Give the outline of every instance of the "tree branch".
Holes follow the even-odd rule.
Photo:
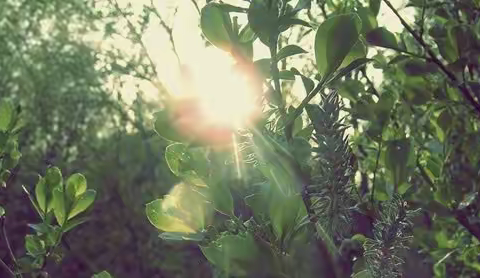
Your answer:
[[[0,259],[0,266],[2,266],[9,275],[11,277],[15,278],[15,273],[6,265],[4,261]]]
[[[160,24],[168,34],[170,43],[172,45],[172,49],[176,57],[179,64],[180,66],[181,64],[180,58],[176,49],[175,41],[173,35],[173,27],[168,26],[156,8],[153,2],[153,0],[151,0],[151,7],[153,12],[157,17],[159,20]],[[198,5],[196,5],[197,10],[200,14],[199,8],[198,10]],[[195,0],[191,0],[192,2],[196,4]],[[176,14],[177,10],[176,8],[174,14]]]
[[[376,89],[373,83],[370,79],[366,73],[366,71],[364,67],[361,71],[363,75],[366,79],[367,82],[371,88],[373,93],[374,93],[375,96],[380,97],[380,95]]]
[[[458,209],[453,212],[456,219],[460,224],[468,230],[471,234],[477,238],[477,240],[480,240],[480,223],[477,221],[476,223],[472,223],[469,221],[469,217],[478,215],[478,213],[480,209],[480,196],[478,193],[474,200],[471,204],[462,209]]]
[[[201,11],[198,5],[198,3],[194,0],[190,0],[191,2],[194,6],[199,15],[201,14]]]
[[[0,219],[1,223],[1,231],[7,247],[7,249],[12,261],[14,264],[16,269],[18,269],[18,265],[9,241],[5,226],[6,226],[6,217],[4,216]],[[13,277],[15,277],[17,276],[15,273]],[[19,273],[19,277],[22,277],[21,273],[20,275]]]
[[[374,200],[375,188],[376,174],[378,170],[379,160],[381,152],[382,146],[382,140],[383,142],[382,138],[379,143],[379,148],[378,148],[376,160],[374,172],[373,171],[372,189],[370,199],[370,200],[373,206]],[[383,128],[382,131],[380,132],[383,132]]]
[[[455,74],[448,70],[444,64],[437,58],[435,54],[426,43],[408,24],[401,16],[398,12],[393,6],[389,0],[383,0],[386,4],[398,18],[404,27],[425,50],[433,63],[435,63],[444,73],[450,80],[460,91],[466,100],[474,107],[477,112],[478,116],[480,116],[480,103],[478,103],[472,95],[466,84],[460,83]]]
[[[121,9],[117,1],[118,0],[109,0],[109,1],[122,16],[126,21],[130,31],[131,32],[135,35],[136,39],[140,45],[149,62],[152,69],[155,75],[155,80],[156,78],[158,82],[159,75],[156,69],[156,66],[153,60],[149,54],[146,46],[143,42],[141,34],[137,32],[135,27],[132,23],[128,18],[124,11]]]
[[[277,54],[278,40],[279,34],[273,35],[269,46],[271,58],[271,69],[272,77],[274,84],[274,90],[276,95],[280,102],[280,105],[279,109],[281,117],[286,121],[287,119],[287,115],[285,107],[286,106],[281,92],[281,85],[279,77],[279,71],[278,67]],[[288,142],[291,138],[291,130],[287,124],[285,127],[285,135]]]

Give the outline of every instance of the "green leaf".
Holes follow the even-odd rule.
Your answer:
[[[441,37],[443,38],[434,38],[440,53],[443,58],[450,63],[452,63],[456,61],[458,57],[457,56],[457,51],[453,41],[450,39],[446,37]]]
[[[73,204],[71,211],[69,213],[68,219],[70,219],[82,212],[86,210],[94,201],[96,195],[96,191],[92,189],[87,189],[84,193],[77,197],[77,199]]]
[[[374,16],[376,17],[378,14],[379,13],[382,0],[369,0],[369,7]]]
[[[183,138],[180,136],[172,125],[172,120],[174,120],[170,117],[170,113],[169,111],[165,109],[155,113],[154,115],[155,121],[154,129],[158,135],[167,140],[177,142],[184,142],[186,138]]]
[[[101,272],[93,275],[92,278],[114,278],[108,273],[110,272],[104,271]]]
[[[353,61],[347,66],[338,71],[336,75],[328,82],[330,83],[334,83],[354,70],[362,66],[371,61],[373,61],[373,59],[365,58],[361,58]]]
[[[219,182],[212,184],[214,185],[209,185],[210,189],[210,196],[213,202],[215,209],[220,212],[226,215],[230,216],[234,216],[233,200],[230,189],[224,180]]]
[[[293,72],[286,70],[284,70],[279,72],[279,77],[280,79],[289,80],[293,80],[291,81],[295,80],[295,74]]]
[[[62,180],[63,182],[62,174],[59,168],[57,167],[51,167],[47,169],[45,176],[45,181],[47,185],[47,186],[50,190],[58,186],[62,186]]]
[[[422,77],[416,76],[412,77],[407,77],[404,81],[403,87],[406,100],[410,103],[416,105],[422,105],[426,103],[431,100],[433,96],[430,87],[430,83]]]
[[[399,55],[398,55],[392,59],[388,62],[388,65],[393,65],[400,62],[410,58],[410,56],[401,54]]]
[[[385,166],[390,170],[394,183],[397,188],[403,183],[407,181],[407,168],[412,159],[414,155],[414,152],[412,144],[412,140],[408,138],[402,138],[404,139],[391,140],[386,142],[387,149],[385,155]]]
[[[153,225],[158,229],[164,231],[170,232],[185,233],[195,233],[196,231],[181,220],[169,215],[166,215],[162,206],[164,200],[158,199],[151,202],[146,205],[146,214],[149,221]]]
[[[73,201],[87,190],[87,182],[85,176],[79,173],[75,173],[68,178],[66,184],[66,190],[67,198],[69,198],[73,203]]]
[[[62,225],[66,219],[66,210],[64,194],[63,190],[59,187],[57,187],[53,189],[53,206],[54,214],[58,224]]]
[[[373,13],[371,9],[363,7],[357,8],[357,12],[362,22],[362,29],[360,33],[365,34],[372,30],[372,29],[377,28],[378,24],[376,18],[376,14]]]
[[[278,30],[279,3],[279,0],[263,1],[265,0],[251,0],[248,11],[248,21],[252,29],[257,35],[262,43],[263,43],[269,47],[272,34],[275,34]]]
[[[292,13],[296,13],[301,10],[303,9],[307,9],[311,7],[311,0],[299,0],[296,5],[292,12]]]
[[[330,76],[342,63],[345,58],[357,42],[361,28],[361,21],[357,14],[343,14],[345,15],[333,16],[328,19],[321,24],[317,31],[315,39],[315,56],[318,70],[323,80],[327,80]],[[340,37],[339,34],[343,34]]]
[[[202,230],[211,217],[212,211],[211,202],[204,196],[208,196],[208,192],[205,192],[208,188],[204,190],[200,187],[183,183],[179,183],[172,188],[169,193],[162,199],[158,199],[147,204],[146,209],[147,218],[156,228],[165,232],[175,232],[192,234]]]
[[[53,227],[50,225],[44,223],[41,223],[37,224],[28,224],[28,226],[34,230],[39,234],[45,234],[52,230]]]
[[[368,43],[373,45],[382,47],[396,50],[400,49],[394,34],[390,32],[385,28],[383,27],[379,27],[367,33],[366,38],[366,39]]]
[[[160,238],[167,241],[202,241],[205,237],[203,233],[188,234],[186,233],[168,232],[164,232],[159,235]]]
[[[251,28],[249,24],[246,24],[239,34],[239,42],[242,43],[253,42],[257,37],[255,33]]]
[[[414,76],[423,76],[427,74],[434,73],[436,73],[438,68],[437,67],[434,63],[426,63],[425,61],[415,58],[410,58],[412,59],[407,59],[401,62],[400,61],[401,68],[402,67],[406,74]]]
[[[86,217],[78,217],[67,221],[63,228],[63,232],[65,233],[71,230],[79,225],[84,223],[90,219]]]
[[[261,75],[264,78],[270,78],[271,74],[271,70],[270,72],[271,66],[271,59],[269,58],[263,58],[265,59],[260,59],[254,62],[254,68],[256,69],[257,73]]]
[[[227,235],[223,236],[216,241],[211,243],[209,246],[199,246],[202,252],[208,261],[223,271],[229,276],[242,277],[246,277],[253,266],[259,253],[259,249],[254,238],[249,234],[245,235]]]
[[[288,45],[278,51],[277,56],[277,61],[281,61],[283,59],[287,58],[287,57],[299,54],[307,53],[307,51],[296,45]]]
[[[0,131],[4,131],[4,132],[8,130],[12,121],[14,114],[14,109],[12,104],[8,101],[2,99],[0,102]]]
[[[452,115],[448,109],[444,109],[440,114],[437,119],[437,123],[444,132],[445,133],[447,134],[453,123]]]
[[[11,172],[9,170],[5,169],[6,170],[1,171],[0,176],[0,182],[4,182],[8,181],[9,177],[11,176]]]
[[[215,46],[219,48],[228,52],[232,51],[232,43],[231,36],[232,24],[229,16],[227,12],[223,11],[219,5],[215,3],[210,3],[203,7],[201,11],[200,25],[203,33],[208,40]]]
[[[43,212],[45,212],[48,203],[50,198],[49,197],[51,194],[48,190],[46,185],[45,178],[40,178],[36,185],[35,190],[36,199],[38,206],[41,210]]]
[[[306,210],[302,200],[301,196],[297,194],[293,195],[285,195],[281,192],[275,189],[271,194],[272,194],[270,201],[269,214],[275,234],[278,240],[282,240],[289,234],[291,233],[296,225],[300,219],[306,215]]]
[[[363,269],[365,270],[362,270],[358,272],[353,274],[352,278],[372,278],[371,274],[367,271],[369,270]]]
[[[305,91],[307,95],[313,90],[315,85],[313,81],[309,78],[300,73],[296,68],[293,67],[289,70],[296,75],[300,76],[302,80],[303,86],[304,84]]]
[[[295,25],[300,25],[309,28],[313,27],[309,24],[309,23],[301,19],[289,17],[285,17],[280,18],[279,23],[280,27],[280,31],[285,31],[289,28]]]
[[[5,214],[5,210],[2,205],[1,207],[0,205],[0,218],[4,216]]]
[[[302,117],[297,117],[294,122],[293,125],[292,134],[294,135],[300,131],[303,127],[303,122]],[[294,106],[290,106],[288,109],[288,116],[292,115],[295,111],[296,110]]]
[[[254,216],[255,216],[259,219],[262,219],[260,218],[262,214],[266,214],[268,211],[268,199],[264,193],[256,193],[246,196],[244,199],[245,203],[252,209]]]
[[[223,3],[216,3],[214,4],[225,12],[232,12],[243,13],[247,11],[245,8],[240,7],[229,4]]]
[[[339,95],[348,99],[354,102],[358,101],[358,97],[359,93],[361,93],[365,91],[364,87],[365,87],[363,83],[355,79],[350,79],[343,82],[342,82],[338,92]]]
[[[301,137],[307,140],[310,140],[312,134],[314,129],[314,127],[313,125],[309,125],[300,131],[296,134],[294,134],[298,137]]]
[[[27,251],[28,254],[35,257],[38,256],[45,254],[46,250],[45,249],[45,242],[38,237],[39,236],[31,235],[26,235],[25,238],[25,247]]]
[[[374,107],[376,116],[378,120],[382,126],[386,124],[390,118],[390,115],[392,111],[395,101],[396,100],[394,96],[391,92],[383,92],[378,101],[375,105]]]
[[[367,48],[362,39],[358,39],[357,41],[343,61],[339,68],[341,69],[347,66],[353,62],[354,61],[365,58],[367,54]]]
[[[181,165],[182,167],[182,162],[184,163],[190,159],[190,158],[187,151],[187,146],[183,144],[179,143],[175,143],[168,146],[165,151],[165,159],[169,168],[170,168],[171,172],[177,176],[180,176],[182,170]]]
[[[300,164],[304,164],[307,165],[310,159],[311,155],[311,148],[312,150],[310,143],[305,139],[301,137],[294,137],[291,144],[292,153],[295,158]]]

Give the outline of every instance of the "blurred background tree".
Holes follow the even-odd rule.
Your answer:
[[[98,195],[90,220],[66,236],[64,259],[61,265],[49,268],[52,277],[90,277],[92,273],[107,269],[117,277],[209,277],[209,270],[196,247],[187,244],[173,245],[160,241],[154,228],[149,225],[144,215],[144,206],[152,197],[165,194],[176,181],[165,166],[163,153],[166,143],[154,135],[149,120],[153,111],[159,107],[159,103],[145,100],[141,87],[124,82],[129,77],[156,83],[160,95],[164,91],[156,80],[155,69],[143,54],[127,56],[114,47],[102,48],[89,39],[97,33],[107,38],[115,34],[112,23],[125,19],[115,5],[101,6],[104,1],[48,0],[42,1],[0,0],[0,97],[10,99],[21,107],[25,126],[19,139],[19,147],[23,154],[21,164],[15,170],[0,201],[7,204],[12,220],[7,227],[15,254],[22,255],[28,220],[34,217],[27,197],[21,189],[22,183],[31,189],[36,181],[36,173],[44,173],[48,166],[56,165],[66,173],[73,173],[81,169],[87,178],[90,187],[97,189]],[[7,258],[4,242],[0,240],[0,257]],[[142,29],[148,22],[135,22],[135,28]],[[132,86],[125,101],[125,86]]]

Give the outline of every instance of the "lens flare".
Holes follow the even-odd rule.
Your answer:
[[[244,123],[246,119],[254,113],[256,106],[256,96],[255,91],[248,77],[249,72],[242,71],[237,67],[235,67],[235,60],[229,55],[217,49],[209,48],[205,51],[205,56],[197,63],[189,65],[194,93],[201,101],[205,114],[209,119],[222,125],[232,126],[237,128]]]
[[[185,72],[183,82],[184,91],[179,97],[176,114],[176,118],[181,120],[177,125],[183,134],[198,138],[202,141],[214,143],[231,143],[232,134],[236,129],[247,127],[258,115],[260,110],[257,100],[257,92],[252,84],[252,73],[236,68],[234,58],[217,49],[207,48],[203,56],[198,58],[198,63],[189,63],[188,67],[184,68]]]

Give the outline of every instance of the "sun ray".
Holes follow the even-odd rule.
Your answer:
[[[233,133],[232,135],[232,139],[234,151],[235,163],[237,174],[237,178],[241,179],[242,177],[240,162],[239,155],[238,143],[236,137],[237,136]]]

